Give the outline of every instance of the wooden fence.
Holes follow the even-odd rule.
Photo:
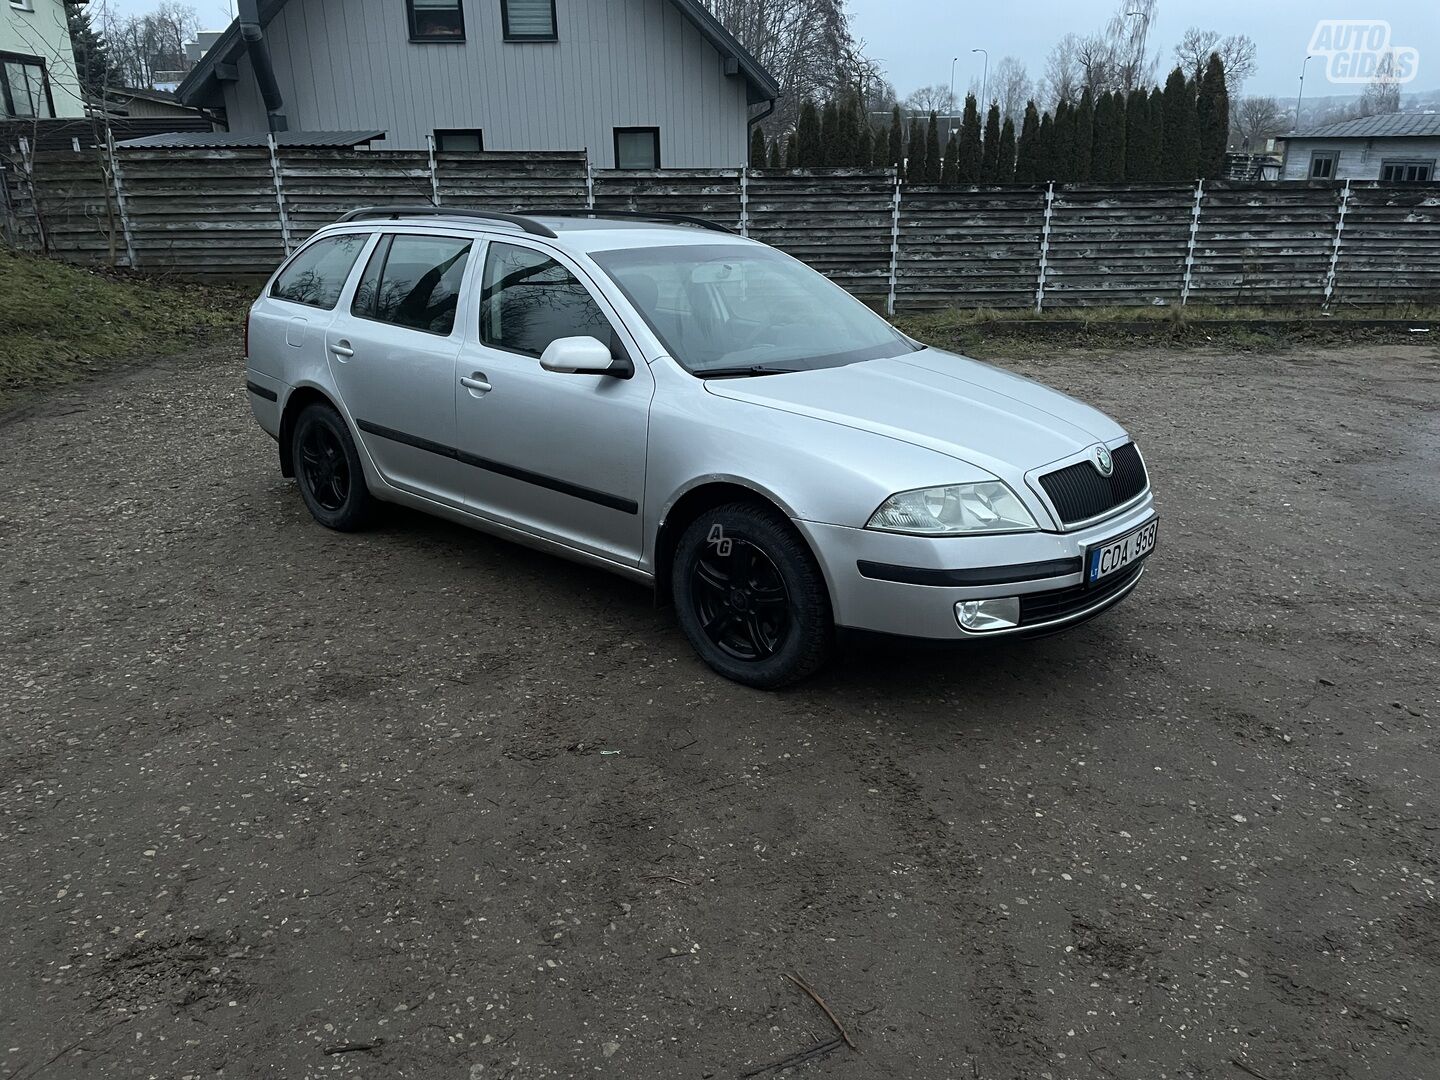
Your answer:
[[[565,207],[683,213],[708,217],[792,253],[854,292],[905,311],[952,306],[1043,309],[1106,305],[1328,305],[1435,301],[1440,295],[1440,184],[1213,182],[1127,185],[1067,184],[973,188],[909,187],[889,169],[593,171],[583,153],[453,153],[275,148],[240,150],[172,150],[101,147],[74,152],[20,150],[1,161],[9,242],[76,261],[190,275],[267,274],[315,230],[356,206],[397,203],[472,206],[523,212]]]

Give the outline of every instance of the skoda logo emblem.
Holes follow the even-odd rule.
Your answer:
[[[1094,464],[1100,475],[1107,478],[1112,476],[1114,469],[1112,455],[1107,447],[1102,444],[1095,447],[1092,455]]]

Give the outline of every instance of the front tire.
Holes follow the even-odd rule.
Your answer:
[[[737,502],[704,513],[681,535],[672,564],[672,591],[681,628],[700,657],[717,672],[739,683],[761,689],[775,689],[801,681],[819,669],[829,657],[833,636],[833,620],[825,582],[807,546],[787,520],[769,509]]]
[[[316,521],[328,528],[347,532],[362,529],[373,516],[374,501],[368,490],[360,458],[347,426],[337,411],[328,405],[316,403],[306,407],[297,419],[292,434],[292,458],[302,498]]]

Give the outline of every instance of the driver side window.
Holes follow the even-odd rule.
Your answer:
[[[540,251],[494,241],[489,244],[481,302],[481,340],[487,346],[538,358],[555,339],[580,336],[593,337],[608,345],[617,358],[626,354],[609,320],[586,288],[567,269]]]

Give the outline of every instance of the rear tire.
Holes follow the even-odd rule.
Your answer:
[[[822,667],[830,655],[835,630],[825,582],[805,542],[784,518],[767,508],[735,502],[701,514],[681,535],[672,562],[672,590],[680,626],[699,656],[720,675],[758,689],[776,689],[801,681]]]
[[[303,500],[317,522],[331,529],[348,532],[362,529],[373,517],[374,501],[368,490],[360,457],[347,426],[337,411],[329,405],[317,403],[306,406],[294,424],[291,447],[295,473]]]

